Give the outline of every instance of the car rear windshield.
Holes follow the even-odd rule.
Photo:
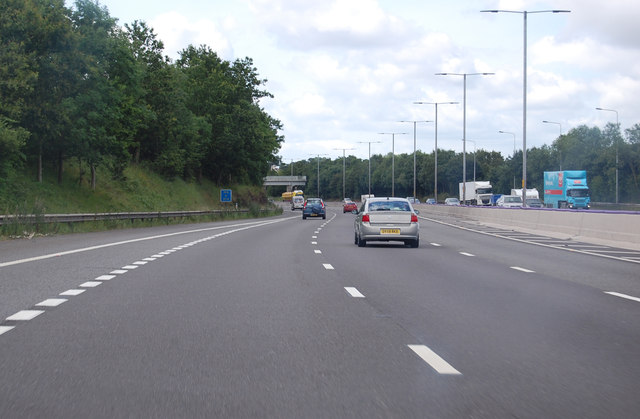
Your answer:
[[[378,201],[369,203],[369,211],[373,212],[374,211],[412,211],[408,203],[403,201]]]

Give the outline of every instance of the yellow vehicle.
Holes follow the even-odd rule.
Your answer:
[[[301,190],[293,190],[295,191],[290,191],[282,193],[282,201],[291,201],[291,200],[293,196],[301,196],[303,195],[303,191]]]

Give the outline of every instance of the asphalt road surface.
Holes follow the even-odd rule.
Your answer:
[[[285,418],[638,418],[640,410],[640,270],[637,263],[512,241],[421,219],[421,246],[415,250],[396,243],[371,244],[359,249],[353,242],[353,216],[336,207],[327,210],[327,219],[301,219],[301,213],[285,210],[283,216],[265,219],[163,227],[0,242],[0,328],[0,418],[236,417]]]

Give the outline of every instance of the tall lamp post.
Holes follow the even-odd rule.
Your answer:
[[[481,75],[484,76],[490,75],[494,75],[496,73],[436,73],[436,75],[443,75],[463,76],[463,197],[463,206],[466,201],[466,82],[467,76]]]
[[[402,120],[404,121],[398,121],[404,123],[408,122],[413,123],[414,142],[413,163],[413,197],[416,198],[416,127],[417,123],[421,122],[423,123],[434,122],[426,120],[422,121],[408,121]]]
[[[392,135],[392,197],[395,197],[395,154],[394,149],[395,135],[404,135],[408,133],[402,132],[394,132],[390,133],[386,132],[381,132],[380,135]]]
[[[473,177],[474,183],[476,180],[476,141],[467,139],[467,141],[472,142],[474,146],[474,157],[473,164],[474,162],[473,169]]]
[[[515,158],[516,148],[516,137],[515,133],[511,132],[504,131],[502,130],[497,131],[500,133],[507,134],[511,134],[513,137],[514,146],[513,149],[513,155]]]
[[[437,181],[438,165],[437,166],[438,158],[437,160],[438,154],[438,148],[437,144],[438,136],[438,104],[457,104],[460,102],[414,102],[414,104],[430,104],[435,105],[435,138],[434,157],[435,161],[434,176],[434,198],[437,203],[438,188],[437,185],[438,185]]]
[[[620,203],[619,202],[618,187],[618,138],[616,134],[616,153],[615,170],[616,176],[615,180],[616,184],[615,199],[616,204]],[[596,110],[604,111],[615,112],[616,116],[616,126],[619,132],[619,122],[618,111],[616,110],[597,107]]]
[[[530,11],[493,10],[483,10],[480,12],[495,13],[511,13],[522,14],[524,18],[524,28],[523,67],[523,169],[522,184],[523,194],[522,198],[523,202],[523,207],[526,207],[527,170],[526,168],[527,163],[526,158],[527,154],[526,141],[527,103],[527,18],[528,14],[549,13],[569,13],[569,10],[552,10]]]
[[[368,194],[371,195],[371,159],[370,161],[371,151],[370,153],[372,143],[381,143],[381,141],[359,141],[358,143],[364,144],[368,144]]]
[[[354,148],[336,148],[333,150],[342,150],[343,152],[343,202],[346,196],[345,189],[345,182],[346,162],[346,154],[345,156],[346,150],[354,150]]]
[[[317,197],[320,198],[320,170],[319,172],[320,164],[319,166],[320,160],[320,156],[325,156],[328,154],[317,154]]]

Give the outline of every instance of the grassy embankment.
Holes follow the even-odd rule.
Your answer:
[[[51,174],[40,183],[36,182],[34,173],[24,173],[0,183],[0,214],[12,215],[16,218],[0,226],[0,238],[29,236],[35,234],[50,234],[136,227],[172,223],[188,223],[218,220],[225,218],[243,218],[275,213],[276,209],[268,203],[262,187],[236,185],[225,187],[233,190],[233,204],[221,204],[220,199],[220,188],[209,181],[189,182],[179,179],[169,181],[142,167],[134,166],[125,169],[125,180],[112,180],[109,175],[98,172],[97,190],[91,190],[87,174],[80,183],[78,166],[68,165],[65,170],[61,186]],[[234,209],[236,201],[240,209],[249,209],[249,213],[230,213],[225,215],[139,221],[110,221],[50,224],[25,222],[24,216],[40,216],[46,214],[72,214],[81,213],[174,211]],[[275,212],[265,213],[260,209],[270,209]]]

